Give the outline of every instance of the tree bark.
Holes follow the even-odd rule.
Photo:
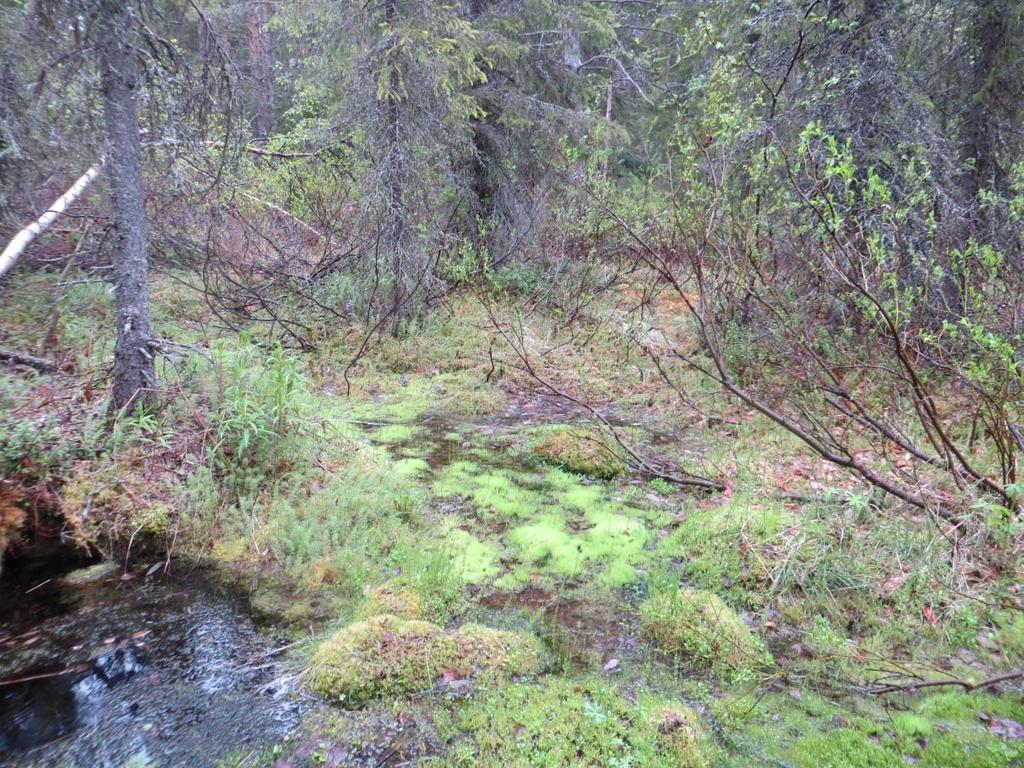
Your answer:
[[[977,196],[980,190],[997,182],[996,143],[994,132],[993,87],[997,72],[999,54],[1004,43],[1009,9],[1005,0],[981,0],[976,10],[976,15],[972,30],[974,57],[969,88],[967,109],[962,131],[961,159],[964,166],[963,179],[963,193],[972,207],[977,205]]]
[[[265,28],[270,19],[269,3],[265,0],[249,0],[249,40],[251,75],[254,101],[252,121],[253,137],[258,141],[264,141],[271,135],[274,120],[273,105],[273,50],[269,34]]]
[[[412,294],[416,291],[416,283],[410,258],[405,203],[406,163],[402,138],[400,97],[393,93],[388,93],[379,98],[378,106],[383,120],[385,150],[384,169],[384,219],[382,228],[383,240],[382,244],[390,260],[389,268],[393,281],[391,301],[392,331],[398,332],[401,322],[414,316],[416,308]],[[398,19],[398,8],[396,0],[384,0],[384,20],[392,31]]]
[[[100,0],[97,28],[97,41],[108,149],[108,167],[113,228],[112,260],[114,271],[117,333],[114,357],[113,407],[120,409],[146,400],[156,381],[153,357],[146,246],[146,233],[138,108],[139,81],[136,55],[132,41],[134,36],[132,10],[124,0]]]
[[[19,231],[0,254],[0,279],[3,279],[12,268],[30,243],[41,234],[85,192],[101,170],[102,160],[90,168],[36,220]]]

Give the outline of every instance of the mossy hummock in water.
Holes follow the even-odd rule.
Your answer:
[[[642,630],[667,652],[687,656],[699,664],[729,677],[737,677],[770,665],[772,661],[762,641],[750,631],[736,613],[711,592],[695,589],[677,589],[656,594],[640,605],[640,622]]]
[[[530,451],[540,459],[574,473],[605,479],[617,477],[626,471],[626,465],[614,449],[615,444],[611,436],[597,429],[578,427],[554,427],[544,429],[541,435],[530,444]]]
[[[358,621],[338,631],[322,643],[312,656],[307,679],[314,690],[329,698],[356,704],[378,697],[403,694],[428,689],[446,677],[502,678],[529,674],[538,671],[541,661],[541,649],[535,637],[496,630],[477,625],[468,625],[450,632],[433,623],[381,615]]]

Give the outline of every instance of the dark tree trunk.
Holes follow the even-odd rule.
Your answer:
[[[134,36],[131,8],[122,0],[100,0],[97,39],[107,143],[107,163],[114,234],[112,247],[115,287],[117,333],[114,360],[113,406],[119,409],[146,399],[155,384],[148,284],[148,269],[138,107],[139,82],[136,56],[132,42]]]
[[[273,49],[270,35],[265,28],[270,19],[269,1],[265,0],[249,0],[249,42],[251,73],[254,100],[252,124],[254,138],[260,141],[266,140],[272,132],[274,119],[273,102]]]
[[[410,263],[410,258],[405,205],[406,168],[401,126],[401,108],[398,96],[389,93],[384,95],[378,105],[383,121],[385,150],[384,167],[384,218],[382,230],[384,248],[390,261],[389,267],[393,281],[391,302],[392,330],[396,332],[400,329],[400,321],[408,319],[417,313],[413,295],[416,289],[415,265]],[[384,19],[390,28],[397,22],[397,0],[384,0]]]
[[[1009,10],[1006,0],[980,0],[972,30],[974,57],[969,88],[967,111],[962,129],[961,159],[965,169],[963,175],[963,191],[970,204],[976,204],[978,192],[984,187],[996,184],[997,176],[995,129],[994,91],[999,55],[1005,40]]]

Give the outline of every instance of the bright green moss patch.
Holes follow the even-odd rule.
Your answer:
[[[423,434],[425,430],[419,426],[407,424],[396,423],[382,426],[372,431],[371,435],[374,441],[386,444],[393,444],[406,442]]]
[[[906,764],[896,755],[871,741],[868,736],[856,730],[842,727],[830,733],[804,737],[795,743],[789,753],[792,764],[798,768],[902,768]]]
[[[496,548],[480,540],[471,534],[461,529],[453,529],[448,536],[448,541],[455,567],[465,582],[471,584],[479,584],[499,574],[500,569],[497,563],[498,558]]]
[[[710,590],[735,589],[744,590],[744,597],[756,602],[761,599],[762,587],[769,581],[776,562],[773,556],[773,547],[781,542],[781,535],[790,519],[783,507],[775,502],[757,502],[744,497],[736,497],[723,506],[701,509],[689,509],[681,525],[661,544],[661,553],[680,560],[684,572],[700,586]]]
[[[979,712],[984,712],[994,717],[1010,718],[1024,722],[1024,701],[1020,697],[1002,696],[980,692],[966,693],[955,689],[930,695],[924,698],[919,708],[921,714],[932,719],[953,722],[977,723]]]
[[[515,528],[507,534],[509,542],[517,548],[520,560],[535,572],[564,577],[578,576],[591,566],[603,566],[596,579],[604,586],[614,587],[635,582],[634,563],[640,559],[649,535],[643,522],[602,508],[585,515],[581,531],[570,531],[564,518],[555,512],[535,517],[535,522]]]
[[[542,516],[537,522],[519,527],[511,531],[508,536],[509,541],[518,547],[520,559],[533,566],[542,568],[564,576],[575,575],[581,573],[585,560],[581,540],[565,531],[561,518],[556,514]]]
[[[471,625],[449,632],[430,622],[403,619],[387,614],[358,621],[338,631],[319,646],[312,657],[308,671],[309,685],[321,695],[344,702],[358,704],[377,697],[402,694],[430,688],[445,676],[494,678],[529,674],[539,668],[541,655],[538,641],[530,636]]]
[[[627,468],[625,463],[617,454],[614,448],[615,444],[610,436],[597,429],[578,427],[560,427],[548,430],[529,445],[530,451],[539,458],[549,463],[575,473],[601,478],[611,478],[623,474]]]
[[[423,458],[405,458],[394,462],[393,469],[396,475],[402,478],[411,478],[429,471],[429,464]]]
[[[703,768],[713,765],[714,748],[695,715],[682,707],[648,709],[641,704],[629,703],[612,687],[551,677],[538,684],[516,684],[503,686],[455,708],[450,723],[440,722],[442,735],[452,740],[452,747],[442,765],[454,768],[477,766],[505,766],[509,768],[605,768],[609,766]]]
[[[456,461],[449,465],[434,486],[434,493],[440,497],[460,496],[472,500],[479,511],[485,514],[497,514],[503,517],[527,517],[535,513],[544,503],[544,494],[522,486],[510,471],[485,469],[473,462]]]
[[[609,563],[604,569],[600,571],[596,577],[597,583],[606,588],[613,589],[623,587],[636,582],[638,578],[637,570],[627,561],[620,559],[616,559]]]
[[[568,506],[577,508],[585,511],[593,509],[601,504],[604,493],[604,489],[599,485],[591,485],[587,486],[581,485],[577,478],[576,482],[566,487],[559,496],[560,501]]]
[[[683,654],[690,657],[698,663],[730,677],[735,677],[769,665],[772,661],[761,640],[750,631],[736,613],[711,592],[694,589],[681,589],[658,593],[640,606],[640,619],[643,632],[654,639],[662,649],[670,653]]]
[[[899,735],[899,723],[895,734],[886,730],[885,725],[880,723],[878,729],[867,727],[863,729],[843,728],[830,732],[807,736],[796,741],[788,751],[788,757],[796,768],[899,768],[910,764],[935,768],[1010,768],[1021,765],[1024,755],[1024,746],[1018,741],[1003,740],[986,733],[979,728],[972,732],[956,729],[945,732],[936,732],[929,726],[916,736]]]

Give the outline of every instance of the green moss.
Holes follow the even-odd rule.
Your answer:
[[[903,738],[913,738],[931,735],[934,729],[932,723],[926,718],[911,712],[897,712],[892,714],[891,719],[892,724],[899,736]]]
[[[413,620],[423,618],[423,607],[419,596],[413,591],[400,585],[392,583],[386,583],[367,591],[356,612],[356,618],[365,619],[381,615],[392,615],[402,619]]]
[[[522,676],[537,671],[541,662],[541,648],[535,638],[517,633],[493,629],[477,624],[465,624],[450,635],[454,643],[454,654],[449,663],[449,670],[463,677],[497,677]]]
[[[696,713],[690,708],[680,705],[669,705],[653,711],[651,718],[658,734],[658,741],[664,752],[672,757],[674,768],[707,768],[712,765],[713,747]]]
[[[572,576],[581,573],[588,557],[584,552],[582,538],[571,535],[565,531],[562,519],[558,515],[550,514],[539,518],[537,522],[519,527],[511,531],[508,536],[509,541],[518,548],[521,560],[532,566],[546,570],[562,576]]]
[[[687,655],[700,664],[732,678],[769,665],[772,661],[763,644],[743,623],[737,614],[712,593],[694,589],[680,589],[660,593],[648,599],[640,607],[641,629],[668,652]]]
[[[789,756],[795,768],[902,768],[906,764],[895,755],[870,740],[864,733],[848,728],[841,728],[827,734],[819,734],[802,738],[793,745],[789,752]]]
[[[591,509],[600,504],[605,490],[599,485],[582,486],[578,481],[569,486],[561,493],[559,498],[565,505],[578,508],[585,511]]]
[[[804,689],[798,699],[786,692],[764,695],[759,691],[741,701],[710,701],[719,719],[729,725],[730,739],[737,749],[736,767],[754,764],[789,765],[799,768],[814,766],[880,766],[924,765],[933,768],[1010,768],[1024,760],[1024,743],[999,738],[978,717],[978,712],[999,712],[999,716],[1018,720],[1023,706],[1017,697],[952,691],[892,700],[854,696],[831,700]]]
[[[615,444],[611,436],[595,429],[571,427],[549,429],[529,446],[531,452],[543,460],[572,472],[602,478],[611,478],[623,474],[627,468],[625,463],[616,453],[614,449]]]
[[[1011,718],[1024,722],[1024,704],[1019,697],[1001,696],[980,692],[967,693],[952,690],[930,695],[924,698],[919,708],[921,714],[931,719],[958,722],[977,723],[977,712],[985,712],[995,717]]]
[[[105,561],[89,566],[74,570],[62,577],[62,581],[69,585],[76,586],[94,583],[114,576],[120,571],[121,567],[118,563],[111,561]]]
[[[433,492],[440,497],[462,496],[473,501],[478,510],[486,514],[497,514],[503,517],[522,518],[535,514],[544,504],[544,495],[524,487],[511,473],[503,470],[485,470],[473,462],[457,461],[452,463],[435,483]]]
[[[313,654],[307,674],[309,685],[321,695],[344,702],[359,704],[373,698],[407,693],[427,689],[442,679],[442,675],[475,676],[492,678],[528,674],[540,665],[540,646],[533,637],[471,625],[449,633],[432,623],[382,615],[355,622],[340,630],[322,643]]]
[[[961,734],[937,734],[927,741],[927,746],[921,753],[917,764],[926,768],[1010,768],[1021,765],[1024,760],[1024,746],[1018,742],[1005,742],[990,738],[967,740]]]
[[[426,460],[419,458],[405,458],[394,462],[393,469],[396,475],[403,478],[411,478],[429,471],[430,467]]]
[[[686,575],[702,588],[719,591],[723,589],[742,590],[744,599],[759,603],[764,593],[763,586],[769,581],[775,564],[770,548],[791,518],[781,505],[771,502],[755,502],[745,497],[735,497],[723,506],[700,510],[692,509],[687,512],[684,521],[661,545],[662,554],[679,559]]]
[[[448,542],[456,568],[465,582],[471,584],[477,584],[485,582],[500,573],[500,569],[497,563],[498,556],[494,547],[485,543],[466,531],[459,529],[453,529],[448,536]]]
[[[395,444],[409,441],[421,435],[425,432],[424,428],[419,426],[399,423],[383,425],[370,433],[374,441],[387,444]]]
[[[716,749],[694,713],[682,706],[628,702],[615,688],[603,683],[549,677],[537,684],[516,684],[500,686],[468,702],[455,704],[449,718],[442,714],[436,719],[442,736],[450,745],[449,755],[440,764],[453,768],[500,765],[510,768],[607,768],[611,766],[631,766],[635,768],[708,768],[715,764]]]
[[[638,579],[638,575],[636,569],[625,560],[617,559],[610,563],[597,575],[596,580],[599,585],[612,589],[618,588],[635,583]]]

